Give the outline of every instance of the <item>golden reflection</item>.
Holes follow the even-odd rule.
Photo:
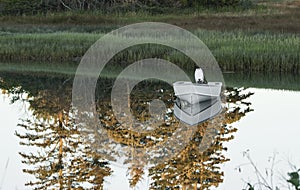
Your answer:
[[[224,173],[220,168],[221,164],[230,160],[223,155],[227,149],[223,143],[232,140],[237,129],[230,124],[239,120],[251,111],[249,103],[244,100],[253,94],[245,93],[245,89],[226,88],[223,99],[227,101],[221,114],[212,120],[198,125],[188,142],[179,153],[173,154],[166,161],[152,165],[148,163],[149,157],[143,153],[149,148],[161,144],[179,130],[188,130],[188,126],[180,125],[178,120],[168,110],[163,116],[151,115],[148,104],[154,99],[158,99],[164,102],[167,109],[173,110],[174,98],[172,88],[160,82],[141,82],[128,97],[131,111],[138,122],[134,123],[124,117],[124,121],[118,121],[112,110],[109,97],[99,94],[97,102],[97,109],[102,127],[106,129],[109,138],[126,148],[125,157],[123,164],[127,166],[130,186],[135,187],[139,181],[144,178],[145,170],[149,170],[149,177],[153,180],[149,189],[192,189],[199,190],[208,189],[213,186],[217,187],[223,180]],[[97,152],[82,134],[82,129],[76,124],[73,111],[70,107],[71,97],[72,80],[64,79],[55,80],[51,85],[32,87],[20,77],[11,84],[4,77],[1,85],[2,91],[6,93],[16,94],[25,92],[29,94],[28,99],[32,113],[30,117],[20,122],[15,134],[20,138],[20,144],[26,147],[20,154],[23,158],[23,163],[27,166],[23,171],[34,176],[35,181],[29,181],[26,185],[30,186],[35,189],[103,189],[103,184],[105,177],[113,174],[110,165],[112,159],[106,160],[101,151]],[[108,154],[116,160],[119,159],[114,149],[102,143],[106,155]],[[106,79],[107,85],[102,85],[104,89],[97,90],[109,94],[108,88],[112,86],[112,79]],[[158,117],[163,117],[163,122],[155,122]],[[136,127],[142,127],[143,132],[135,131]],[[204,152],[200,151],[203,146],[209,147]],[[91,139],[98,143],[106,141]],[[20,87],[17,92],[12,90]],[[211,134],[203,138],[205,134]],[[216,129],[215,125],[219,125]]]

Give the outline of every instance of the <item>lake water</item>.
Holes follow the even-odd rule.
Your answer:
[[[207,179],[202,181],[209,189],[215,189],[229,190],[246,188],[247,181],[252,184],[257,183],[257,177],[253,167],[246,155],[250,156],[252,161],[271,186],[270,171],[272,160],[275,154],[273,185],[284,189],[288,188],[284,178],[288,178],[287,173],[293,171],[292,164],[299,168],[300,158],[299,146],[300,120],[298,107],[300,106],[300,93],[299,78],[292,76],[277,76],[229,74],[225,75],[226,86],[247,87],[243,90],[232,89],[228,90],[239,94],[233,102],[235,108],[241,108],[240,111],[226,115],[232,119],[223,119],[230,129],[238,129],[225,135],[234,135],[233,139],[226,141],[221,140],[222,145],[214,144],[213,149],[203,157],[193,149],[193,145],[197,145],[197,141],[193,137],[191,144],[187,144],[187,149],[182,148],[183,156],[188,154],[194,156],[189,158],[175,159],[171,162],[167,160],[163,163],[149,164],[142,162],[136,162],[133,158],[142,159],[136,151],[129,148],[129,153],[119,157],[115,156],[116,161],[106,160],[100,156],[96,156],[101,162],[100,164],[87,158],[96,158],[93,150],[85,149],[73,142],[81,143],[76,130],[72,128],[72,115],[68,115],[72,82],[70,76],[59,76],[47,74],[22,74],[4,72],[0,74],[2,92],[0,96],[0,104],[1,126],[0,130],[1,142],[0,149],[2,153],[0,157],[0,189],[33,189],[23,184],[39,179],[45,185],[58,188],[60,184],[87,187],[91,187],[90,180],[104,177],[104,189],[112,190],[123,189],[139,189],[159,188],[171,189],[185,183],[187,189],[193,189],[196,180]],[[110,111],[111,107],[106,103],[108,90],[113,85],[111,80],[105,79],[102,84],[103,88],[98,89],[99,97],[100,122],[110,131],[109,135],[124,147],[128,148],[132,142],[136,147],[156,143],[154,137],[165,140],[165,133],[174,133],[173,129],[161,125],[161,131],[149,138],[132,134],[115,123]],[[172,108],[172,89],[160,83],[145,83],[136,88],[134,96],[131,100],[131,108],[135,115],[142,121],[147,116],[148,112],[143,110],[145,103],[150,101],[154,93],[159,93],[158,98],[165,102],[167,107]],[[201,160],[211,161],[216,163],[202,167],[200,163]],[[55,130],[62,126],[69,127],[69,133],[65,134],[60,130]],[[22,169],[34,169],[33,175],[23,173]],[[27,159],[23,157],[18,152],[24,152],[30,157],[25,163],[21,162]],[[126,136],[120,135],[119,131],[128,133],[132,138],[133,142]],[[107,147],[106,151],[112,155],[116,148]],[[170,126],[176,123],[175,119],[170,115]],[[254,93],[244,100],[242,94]],[[226,162],[222,162],[223,156],[231,160]],[[78,172],[78,178],[69,174]],[[130,187],[130,178],[132,183],[137,183],[134,187]],[[19,144],[20,142],[31,143],[24,146]],[[61,180],[69,180],[69,184],[65,184]],[[40,152],[39,156],[33,157],[36,152]],[[150,91],[142,91],[146,86]],[[227,147],[227,151],[217,149]],[[248,101],[251,105],[240,103]],[[60,150],[59,145],[66,147]],[[51,130],[59,134],[52,134]],[[86,173],[79,173],[80,169]],[[91,185],[103,184],[99,182]],[[220,184],[217,188],[213,184]],[[123,165],[119,164],[128,161]],[[199,167],[197,171],[193,169]],[[109,174],[109,170],[114,172]]]

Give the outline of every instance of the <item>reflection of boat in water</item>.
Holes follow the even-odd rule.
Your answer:
[[[205,121],[216,116],[220,112],[222,107],[220,97],[221,92],[222,84],[221,82],[206,82],[202,69],[198,68],[195,72],[195,77],[196,83],[181,81],[175,82],[173,85],[174,91],[177,98],[174,107],[174,115],[180,120],[190,125],[194,125]]]
[[[215,98],[213,99],[212,99],[200,102],[194,104],[190,104],[183,100],[177,99],[175,104],[174,107],[174,114],[178,119],[187,124],[192,125],[198,124],[212,118],[218,114],[219,113],[220,113],[222,107],[221,104],[220,98]]]

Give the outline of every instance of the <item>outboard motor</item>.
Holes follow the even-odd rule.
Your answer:
[[[195,79],[195,82],[201,84],[207,84],[207,82],[205,78],[203,70],[200,68],[196,68],[194,75]]]

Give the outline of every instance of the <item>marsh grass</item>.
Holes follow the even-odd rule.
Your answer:
[[[300,36],[296,34],[252,33],[254,32],[223,32],[200,30],[193,31],[208,47],[212,52],[223,71],[263,71],[267,72],[296,73],[300,72],[299,59],[300,61]],[[25,64],[29,61],[40,62],[44,64],[50,64],[53,62],[61,62],[62,65],[66,62],[73,62],[78,64],[81,58],[91,45],[104,35],[101,33],[85,33],[65,32],[43,33],[29,33],[23,34],[18,33],[2,32],[0,35],[0,59],[3,62],[19,62],[19,64]],[[151,46],[147,45],[145,46],[133,47],[126,50],[119,54],[112,60],[111,64],[122,65],[127,65],[143,58],[157,57],[171,61],[182,67],[190,67],[192,63],[191,60],[179,52],[163,46],[155,45]],[[120,39],[115,39],[113,43],[121,43]],[[188,45],[189,41],[182,45]]]
[[[246,71],[287,72],[299,73],[300,47],[300,35],[282,34],[260,33],[229,32],[231,33],[197,31],[196,33],[200,38],[204,35],[203,40],[211,50],[224,71],[232,70],[233,71]]]
[[[95,42],[101,35],[90,34],[84,33],[50,33],[38,34],[34,33],[30,34],[22,34],[0,33],[0,50],[0,60],[12,60],[23,61],[27,60],[34,61],[63,61],[72,60],[79,56],[82,56],[89,46]]]

